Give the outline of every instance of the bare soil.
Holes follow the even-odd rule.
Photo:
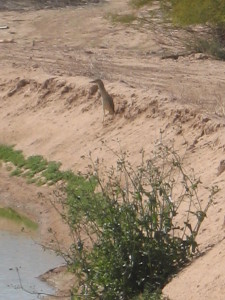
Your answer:
[[[26,11],[44,9],[56,9],[60,8],[71,7],[88,4],[93,3],[98,3],[101,1],[99,0],[60,0],[62,1],[54,0],[22,0],[18,2],[17,0],[10,0],[12,1],[7,0],[3,0],[0,4],[0,11],[22,11],[20,12]]]
[[[156,144],[162,139],[165,144],[172,145],[183,156],[186,170],[194,169],[196,174],[200,177],[205,186],[218,185],[221,189],[214,204],[210,209],[206,220],[200,231],[198,242],[204,254],[181,272],[165,287],[164,292],[171,300],[214,299],[223,299],[225,293],[224,248],[224,193],[225,175],[223,164],[225,153],[225,115],[224,111],[225,63],[200,54],[178,55],[177,59],[163,59],[171,54],[185,53],[184,40],[190,38],[189,33],[149,21],[141,25],[136,21],[129,26],[111,23],[106,16],[110,13],[129,13],[134,11],[125,2],[116,0],[93,5],[55,9],[14,11],[8,10],[0,12],[2,25],[7,25],[9,29],[0,30],[0,64],[1,68],[0,89],[0,143],[15,145],[16,149],[23,150],[26,156],[40,154],[50,160],[61,161],[63,169],[71,169],[75,172],[86,172],[90,163],[89,152],[109,167],[117,160],[103,143],[114,150],[124,149],[130,152],[130,157],[135,165],[140,161],[140,150],[144,148],[146,155],[150,155]],[[52,238],[49,228],[54,229],[61,244],[67,247],[70,241],[68,230],[50,204],[53,189],[46,187],[38,187],[26,184],[22,178],[11,178],[3,165],[0,171],[0,205],[13,207],[33,218],[39,223],[39,242],[50,246]],[[97,93],[92,93],[90,81],[100,77],[104,82],[107,90],[113,96],[117,113],[113,120],[109,115],[103,125],[101,101]],[[205,191],[199,191],[203,204],[207,202]],[[138,14],[146,14],[146,8]],[[61,287],[65,284],[60,276]]]

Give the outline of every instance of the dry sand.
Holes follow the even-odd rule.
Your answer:
[[[225,212],[224,197],[225,173],[222,168],[218,173],[218,168],[225,155],[225,120],[224,115],[225,63],[196,54],[182,56],[177,59],[162,59],[163,55],[184,51],[181,40],[184,36],[183,32],[171,29],[163,30],[160,25],[126,26],[111,23],[104,17],[110,12],[129,12],[130,9],[125,2],[114,0],[104,4],[73,8],[19,12],[9,11],[0,12],[2,25],[9,25],[9,30],[0,30],[0,64],[1,68],[0,89],[0,143],[13,144],[27,156],[39,154],[50,160],[61,161],[63,169],[71,169],[75,172],[86,172],[90,162],[88,157],[90,150],[94,158],[100,158],[108,167],[117,160],[108,149],[101,144],[103,140],[112,150],[129,150],[132,161],[137,164],[140,160],[140,151],[143,147],[148,157],[161,138],[167,144],[172,144],[181,155],[185,155],[184,163],[187,170],[194,168],[196,175],[200,177],[205,186],[218,185],[221,190],[217,195],[214,205],[210,208],[207,218],[200,231],[198,241],[204,254],[179,274],[165,287],[164,292],[171,300],[224,299],[225,290],[224,219]],[[33,218],[39,223],[40,241],[45,244],[52,244],[48,228],[54,228],[62,244],[66,246],[69,242],[68,232],[49,202],[52,190],[46,187],[28,186],[23,179],[9,177],[6,169],[2,166],[0,182],[0,205],[13,207]],[[113,96],[117,113],[114,119],[107,117],[105,124],[102,124],[102,109],[99,95],[90,93],[90,81],[96,78],[103,79],[108,92]],[[203,203],[207,202],[206,195],[202,191],[200,195]],[[61,287],[65,283],[60,276]]]

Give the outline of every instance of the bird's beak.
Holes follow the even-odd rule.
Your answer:
[[[94,81],[89,82],[91,83],[96,83],[95,79]]]

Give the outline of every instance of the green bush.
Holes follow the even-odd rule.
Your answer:
[[[155,153],[153,158],[145,161],[143,153],[141,165],[134,169],[123,153],[118,158],[117,166],[105,172],[100,176],[99,165],[93,163],[94,169],[90,180],[81,181],[67,189],[68,197],[66,201],[57,197],[61,202],[65,210],[62,214],[63,218],[69,225],[74,242],[67,253],[64,253],[71,270],[77,275],[78,284],[74,289],[77,299],[83,298],[88,299],[137,299],[141,294],[143,299],[152,299],[144,296],[154,294],[166,284],[170,276],[175,273],[188,262],[196,251],[197,247],[196,237],[213,197],[217,190],[213,188],[210,193],[208,202],[205,208],[203,209],[197,195],[197,191],[201,182],[193,176],[187,176],[184,171],[179,156],[173,151],[161,145],[159,152]]]
[[[188,48],[195,51],[199,53],[204,53],[212,56],[216,58],[221,60],[225,60],[225,50],[224,46],[218,38],[214,37],[214,39],[210,40],[211,39],[196,38],[187,44],[187,48]]]
[[[180,24],[184,25],[199,24],[203,24],[210,23],[216,25],[220,25],[225,24],[225,0],[170,0],[172,11],[171,9],[173,21]]]
[[[169,11],[172,18],[173,22],[182,25],[204,24],[209,23],[220,27],[225,24],[225,0],[158,0],[159,3],[162,9],[163,7],[167,12]],[[157,1],[147,0],[130,0],[131,5],[138,8],[144,5],[150,5]]]
[[[211,55],[218,59],[225,60],[225,45],[224,41],[225,33],[225,0],[169,0],[170,5],[170,16],[172,17],[172,21],[176,24],[184,26],[191,25],[195,25],[200,24],[210,26],[212,33],[211,37],[197,39],[197,41],[192,49],[199,48],[197,51]],[[165,0],[162,1],[165,2]]]

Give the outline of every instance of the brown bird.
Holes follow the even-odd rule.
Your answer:
[[[105,111],[106,110],[108,111],[110,115],[114,115],[115,112],[113,99],[112,98],[108,93],[105,88],[103,83],[102,80],[98,79],[91,81],[91,83],[95,83],[97,84],[102,98],[103,116],[103,121],[104,123]]]

